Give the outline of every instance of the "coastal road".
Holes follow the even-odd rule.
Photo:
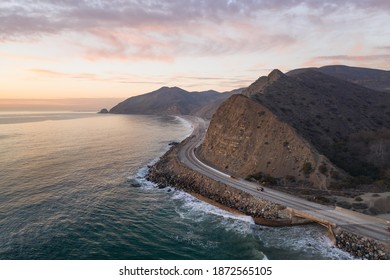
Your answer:
[[[260,185],[238,178],[233,178],[228,174],[222,172],[210,166],[198,159],[195,152],[196,148],[202,143],[207,130],[207,123],[202,119],[192,117],[188,119],[192,122],[193,128],[193,132],[189,140],[179,151],[179,157],[180,161],[192,169],[212,179],[260,198],[291,208],[295,215],[304,217],[327,225],[336,226],[351,232],[385,242],[390,244],[390,232],[385,229],[390,226],[390,221],[375,217],[351,211],[338,207],[331,207],[308,201],[289,194],[267,188],[263,191],[256,190]]]

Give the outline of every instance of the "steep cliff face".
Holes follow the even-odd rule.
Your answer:
[[[321,155],[290,126],[281,120],[263,105],[242,95],[234,95],[224,102],[214,115],[210,124],[206,138],[199,152],[200,156],[208,162],[237,176],[244,177],[261,172],[279,178],[284,177],[310,181],[317,187],[326,188],[330,180],[330,172],[338,170],[327,158]]]
[[[381,179],[389,180],[390,144],[390,95],[384,92],[379,92],[311,70],[300,72],[290,77],[275,69],[267,76],[260,78],[246,89],[241,96],[233,96],[224,103],[213,116],[205,141],[200,150],[200,155],[208,162],[237,175],[244,177],[260,172],[279,178],[293,178],[310,181],[314,186],[324,188],[329,185],[330,181],[342,178],[347,174],[364,179],[365,183]]]
[[[255,82],[243,93],[253,100],[262,104],[269,109],[283,121],[290,125],[305,139],[309,142],[321,153],[325,155],[335,164],[345,170],[353,176],[363,176],[378,179],[382,174],[387,173],[388,165],[390,161],[390,94],[383,92],[378,92],[353,83],[335,78],[316,71],[307,71],[291,76],[287,76],[276,70],[267,77],[263,77],[267,82],[265,87]]]

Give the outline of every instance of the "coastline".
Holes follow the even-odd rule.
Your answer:
[[[176,116],[186,123],[191,124],[192,129],[192,133],[180,143],[171,147],[157,162],[150,167],[146,179],[152,181],[161,187],[172,186],[182,190],[190,194],[199,199],[235,214],[251,216],[256,224],[270,226],[285,226],[307,224],[311,222],[305,219],[292,218],[286,207],[251,195],[245,192],[238,190],[223,183],[209,178],[189,168],[178,159],[178,151],[197,131],[200,125],[208,125],[206,121],[198,117],[185,115],[187,116]]]
[[[179,116],[191,125],[193,130],[190,136],[185,139],[180,143],[172,147],[150,168],[146,177],[149,180],[162,186],[171,186],[180,189],[205,202],[216,206],[232,213],[251,216],[256,224],[268,226],[286,226],[306,224],[312,222],[304,219],[298,219],[292,216],[285,206],[267,201],[243,192],[220,182],[207,177],[196,171],[191,169],[179,160],[178,155],[179,148],[192,138],[197,129],[200,124],[201,119],[191,116]],[[328,228],[328,237],[333,243],[337,247],[359,258],[374,259],[389,259],[390,248],[382,243],[371,239],[348,232],[339,228],[332,229]]]

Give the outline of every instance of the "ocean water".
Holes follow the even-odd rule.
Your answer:
[[[170,142],[183,140],[191,131],[190,125],[181,119],[173,117],[122,115],[103,115],[88,113],[44,112],[9,112],[0,114],[0,259],[247,259],[350,259],[350,255],[332,246],[323,228],[315,225],[279,228],[272,228],[255,225],[250,217],[235,215],[210,205],[174,188],[158,189],[144,178],[148,166],[167,150]]]

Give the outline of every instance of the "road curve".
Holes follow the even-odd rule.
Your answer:
[[[195,150],[202,142],[206,133],[207,125],[203,119],[190,117],[186,118],[192,122],[193,128],[193,132],[188,141],[183,145],[179,151],[179,157],[180,161],[192,169],[210,178],[260,198],[289,207],[297,214],[302,214],[313,217],[313,220],[323,220],[335,227],[337,226],[345,230],[390,244],[390,232],[386,230],[390,225],[390,221],[336,207],[331,207],[312,202],[281,192],[266,188],[264,192],[256,190],[260,185],[237,178],[233,178],[229,175],[214,168],[199,160],[196,155]]]

